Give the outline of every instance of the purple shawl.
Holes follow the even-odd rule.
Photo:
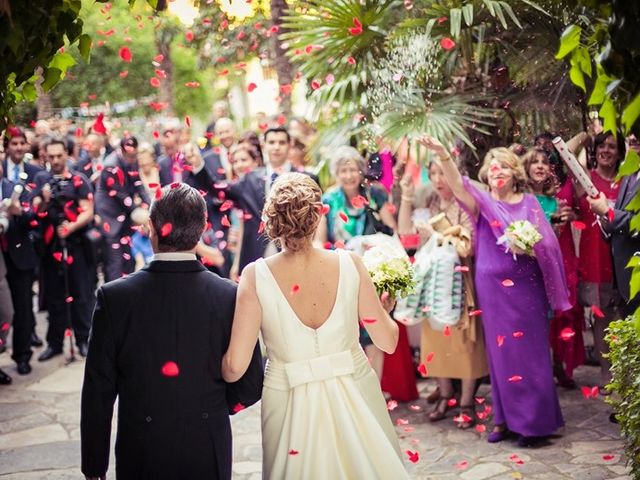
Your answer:
[[[541,270],[548,300],[553,310],[558,311],[563,311],[571,309],[562,256],[557,238],[540,205],[535,196],[525,193],[523,200],[517,204],[507,204],[494,200],[489,192],[478,189],[467,177],[463,177],[463,183],[467,191],[474,199],[478,205],[480,215],[494,228],[490,229],[497,241],[508,225],[517,220],[527,220],[536,226],[542,238],[534,247],[535,257]]]

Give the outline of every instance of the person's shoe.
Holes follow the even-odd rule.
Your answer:
[[[43,353],[38,357],[38,361],[40,362],[44,362],[49,360],[54,357],[62,354],[62,350],[60,349],[55,349],[51,346],[47,346],[47,347]]]
[[[31,335],[31,339],[30,342],[31,346],[36,347],[41,347],[43,346],[43,342],[38,336],[34,330]]]
[[[32,369],[28,361],[20,361],[22,362],[17,362],[17,370],[20,375],[26,375],[31,373]]]
[[[449,403],[452,397],[443,397],[441,396],[436,403],[436,404],[432,411],[428,415],[429,421],[434,422],[442,420],[446,417],[447,412],[450,408]]]
[[[439,387],[435,387],[437,388],[427,396],[426,399],[427,403],[432,404],[439,400],[441,395]]]
[[[81,342],[77,344],[77,346],[79,355],[86,358],[87,356],[89,347],[87,342]]]
[[[10,376],[0,369],[0,385],[8,385],[12,383],[12,379]]]
[[[508,429],[504,426],[495,426],[493,430],[491,431],[487,437],[487,443],[497,443],[502,441],[506,439],[509,434]]]

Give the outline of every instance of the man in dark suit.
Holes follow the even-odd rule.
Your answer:
[[[596,199],[587,197],[593,212],[598,215],[601,226],[611,244],[614,268],[615,282],[618,290],[625,301],[622,313],[626,316],[633,314],[640,305],[640,297],[630,298],[630,282],[632,269],[626,268],[629,261],[640,248],[640,238],[637,232],[630,230],[631,219],[635,216],[635,212],[626,210],[626,208],[639,192],[640,188],[640,170],[623,178],[616,202],[612,209],[603,193]],[[634,151],[637,156],[640,152],[640,147],[636,138],[632,135],[627,139],[628,147]]]
[[[30,187],[36,174],[43,170],[23,161],[24,155],[29,149],[24,131],[16,127],[10,127],[4,140],[4,145],[7,156],[3,168],[3,172],[10,172],[10,176],[2,179],[2,198],[11,198],[15,185],[21,185],[20,203],[13,204],[9,210],[11,220],[1,245],[7,269],[7,278],[10,288],[15,311],[13,322],[13,349],[12,358],[17,364],[18,373],[23,375],[31,373],[30,359],[32,355],[31,345],[35,319],[33,308],[32,287],[39,259],[34,248],[32,236],[35,213],[29,208],[24,208],[30,201]],[[15,183],[11,178],[16,179]]]
[[[174,187],[163,187],[161,197],[152,204],[150,215],[150,236],[155,255],[149,266],[127,277],[104,285],[99,289],[85,371],[81,411],[82,472],[89,478],[105,478],[108,465],[111,424],[114,399],[119,396],[118,427],[116,446],[116,475],[119,480],[231,479],[232,455],[231,429],[228,415],[254,403],[260,398],[263,374],[259,349],[257,344],[250,368],[242,379],[232,384],[225,384],[221,374],[221,362],[229,341],[236,300],[236,285],[208,271],[195,259],[195,248],[206,224],[206,204],[198,191],[184,184]]]
[[[131,253],[130,237],[133,233],[134,222],[131,217],[132,212],[136,209],[139,204],[144,207],[150,203],[146,192],[138,176],[137,163],[137,153],[138,143],[136,137],[127,137],[121,140],[121,148],[114,152],[105,159],[104,166],[97,184],[95,196],[95,206],[97,215],[99,216],[105,239],[105,281],[114,280],[134,271],[135,261]]]
[[[291,138],[287,130],[281,126],[267,129],[264,135],[265,144],[264,149],[268,156],[269,161],[266,167],[257,169],[248,173],[239,181],[230,185],[224,190],[228,198],[235,202],[244,212],[244,224],[239,264],[239,274],[250,263],[276,251],[262,232],[262,225],[261,218],[266,196],[279,174],[296,171],[288,160]],[[302,172],[312,177],[315,182],[319,184],[318,177],[311,173],[303,171]]]
[[[40,221],[44,242],[42,262],[42,283],[44,287],[46,307],[49,313],[49,326],[47,334],[47,349],[38,357],[38,361],[46,361],[62,353],[65,328],[72,328],[80,355],[85,357],[87,353],[92,306],[94,302],[92,285],[90,279],[94,276],[87,258],[87,245],[85,235],[94,215],[93,190],[89,181],[82,173],[72,173],[68,167],[68,156],[62,139],[53,137],[46,146],[47,157],[51,170],[41,172],[36,176],[33,203],[35,210],[47,213]]]

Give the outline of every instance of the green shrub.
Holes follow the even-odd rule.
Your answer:
[[[625,444],[625,453],[631,469],[631,475],[636,480],[640,480],[640,333],[632,320],[633,316],[627,319],[612,322],[609,327],[609,332],[606,337],[610,347],[609,358],[612,365],[611,369],[613,376],[612,382],[607,387],[616,393],[610,396],[607,400],[613,407],[620,425]]]

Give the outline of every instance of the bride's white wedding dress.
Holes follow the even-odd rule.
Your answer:
[[[402,479],[409,478],[402,462],[398,441],[383,398],[378,380],[358,342],[358,306],[359,274],[349,254],[338,249],[340,269],[338,290],[334,306],[328,318],[318,329],[312,329],[301,322],[286,299],[265,261],[261,259],[256,262],[256,290],[262,309],[262,334],[269,358],[265,374],[262,404],[263,478],[300,480],[321,479]]]

